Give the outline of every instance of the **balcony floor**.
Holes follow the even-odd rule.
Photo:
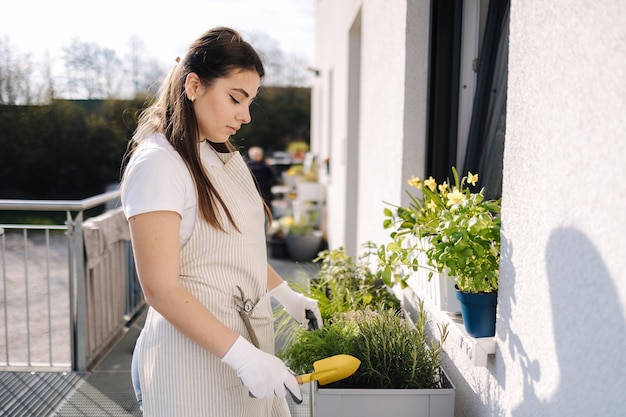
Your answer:
[[[133,347],[142,325],[142,320],[140,319],[130,326],[122,338],[92,372],[84,374],[65,372],[0,372],[0,386],[2,390],[0,397],[0,416],[61,416],[65,417],[86,416],[105,416],[126,417],[142,415],[134,395],[130,377],[131,360]]]

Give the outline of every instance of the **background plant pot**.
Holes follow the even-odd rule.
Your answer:
[[[466,330],[469,335],[475,337],[491,337],[495,335],[496,310],[497,302],[497,292],[485,293],[474,293],[462,292],[455,286],[456,296],[460,303],[461,307],[461,312]]]
[[[314,231],[313,234],[300,236],[297,235],[287,234],[285,241],[291,259],[298,261],[309,261],[315,258],[321,247],[322,241],[322,234],[318,231]]]
[[[285,239],[281,239],[267,238],[268,255],[273,259],[283,259],[288,258],[288,254],[286,246]]]

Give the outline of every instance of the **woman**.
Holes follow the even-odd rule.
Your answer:
[[[171,71],[161,88],[156,102],[143,113],[133,137],[129,161],[122,179],[122,203],[129,222],[137,270],[149,311],[135,350],[142,406],[146,416],[289,416],[285,396],[289,391],[296,401],[302,401],[296,378],[274,354],[274,340],[270,293],[300,323],[307,325],[306,310],[312,310],[321,324],[317,303],[292,290],[267,263],[264,224],[268,212],[244,160],[228,140],[241,126],[251,121],[249,108],[260,87],[264,69],[258,53],[232,29],[216,28],[206,32],[190,45],[186,55]]]

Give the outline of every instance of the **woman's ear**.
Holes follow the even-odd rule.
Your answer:
[[[188,99],[192,102],[194,102],[196,98],[200,84],[200,80],[196,73],[192,72],[186,76],[185,83],[185,92]]]

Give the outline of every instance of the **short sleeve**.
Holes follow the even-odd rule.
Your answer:
[[[172,150],[163,147],[150,144],[145,144],[135,151],[125,171],[121,189],[122,193],[121,198],[124,211],[127,218],[139,214],[154,211],[174,211],[183,216],[185,209],[189,204],[188,199],[191,180],[186,167],[178,155]]]

